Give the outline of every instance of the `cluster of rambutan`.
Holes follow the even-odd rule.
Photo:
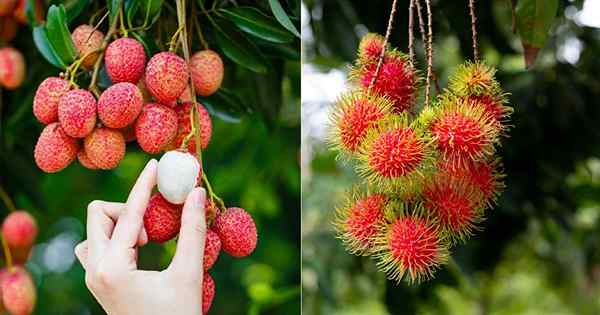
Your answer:
[[[379,267],[391,280],[417,282],[430,278],[436,270],[447,261],[451,247],[464,241],[478,229],[486,210],[492,207],[504,186],[501,162],[495,155],[495,150],[506,133],[508,118],[513,111],[494,76],[496,70],[482,63],[466,63],[460,66],[449,80],[449,85],[430,106],[417,106],[421,79],[419,72],[405,55],[393,48],[384,46],[384,38],[376,34],[367,34],[361,41],[356,62],[349,77],[355,89],[340,97],[331,116],[332,130],[330,141],[342,159],[353,160],[357,172],[365,181],[348,192],[347,202],[336,210],[335,226],[339,237],[351,253],[375,258]],[[384,57],[376,80],[372,83],[380,56],[384,49]]]

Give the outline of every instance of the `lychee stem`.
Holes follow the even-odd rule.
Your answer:
[[[6,265],[9,270],[11,270],[13,266],[12,260],[12,256],[9,248],[7,243],[5,239],[2,235],[0,235],[1,243],[2,241],[2,246],[4,254]]]
[[[16,211],[16,207],[14,203],[10,197],[1,185],[0,188],[0,197],[7,208],[10,212],[12,212]]]
[[[97,88],[97,83],[100,67],[104,58],[105,50],[113,34],[115,33],[117,25],[117,19],[115,19],[109,29],[108,33],[105,36],[101,48],[100,47],[101,52],[96,61],[94,65],[92,77],[88,90],[92,91],[98,98],[99,92]]]
[[[119,11],[119,13],[120,29],[123,36],[124,37],[128,37],[128,32],[125,26],[124,20],[124,16],[123,7],[121,4]]]
[[[385,36],[384,38],[383,47],[379,56],[377,66],[372,79],[369,85],[368,90],[370,91],[374,85],[376,81],[382,66],[384,57],[386,52],[386,47],[390,37],[394,19],[396,11],[397,0],[393,0],[392,6]]]

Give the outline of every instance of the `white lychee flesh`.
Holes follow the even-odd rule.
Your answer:
[[[158,167],[157,182],[158,190],[166,200],[173,204],[180,204],[184,203],[188,195],[195,188],[198,178],[200,169],[200,165],[197,159],[190,153],[174,150],[165,153],[158,162]]]

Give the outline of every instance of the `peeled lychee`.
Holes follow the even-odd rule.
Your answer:
[[[30,275],[22,266],[13,266],[13,268],[9,268],[4,276],[3,276],[1,285],[2,299],[6,310],[13,315],[28,315],[33,312],[36,302],[37,297],[36,292],[36,288]]]
[[[198,177],[200,174],[200,164],[195,156],[189,153],[173,150],[165,153],[158,162],[157,184],[158,190],[167,201],[174,204],[183,204],[189,194],[194,188],[198,182]]]
[[[207,314],[211,307],[214,298],[215,292],[215,283],[213,278],[208,273],[204,273],[203,281],[202,298],[202,314]]]
[[[96,129],[84,139],[84,147],[86,154],[90,161],[100,169],[106,170],[115,168],[124,157],[126,146],[124,136],[117,130],[104,127]]]
[[[21,210],[10,213],[2,224],[2,236],[6,241],[7,244],[10,249],[13,256],[13,261],[18,264],[21,264],[26,262],[29,256],[30,250],[34,243],[38,233],[38,229],[36,221],[28,212]]]
[[[204,271],[208,270],[214,265],[218,258],[219,254],[221,250],[221,241],[218,234],[211,229],[208,229],[206,235],[204,254],[204,258],[203,265]]]
[[[96,122],[97,104],[94,95],[89,91],[82,89],[78,89],[67,92],[59,99],[58,110],[58,115],[59,121],[64,130],[69,136],[77,138],[82,138],[86,136],[94,129]]]
[[[86,168],[93,170],[98,169],[98,167],[90,160],[85,151],[85,149],[81,149],[77,155],[78,160],[81,165]]]
[[[177,132],[177,114],[173,109],[167,106],[155,103],[151,103],[144,106],[135,124],[135,132],[138,143],[143,150],[149,153],[154,154],[159,153],[168,144],[173,140]]]
[[[193,55],[190,61],[190,70],[193,84],[194,84],[196,94],[203,96],[208,96],[216,92],[220,87],[223,79],[224,69],[223,62],[219,54],[211,50],[205,50],[197,52]]]
[[[184,59],[173,53],[169,52],[162,52],[153,56],[149,61],[146,68],[145,77],[145,83],[146,87],[156,100],[164,104],[167,104],[176,100],[183,92],[188,83],[189,75],[188,68]]]
[[[136,85],[128,82],[121,82],[111,86],[102,93],[98,101],[98,115],[103,124],[111,128],[123,128],[134,122],[141,110],[143,105],[143,97]]]
[[[79,150],[79,144],[76,139],[69,137],[58,123],[51,123],[44,128],[37,142],[34,152],[35,161],[39,168],[48,173],[58,172],[68,166],[76,157]]]
[[[221,240],[223,250],[230,255],[234,257],[245,257],[251,254],[255,249],[257,242],[257,232],[255,223],[251,216],[250,216],[243,208],[229,208],[218,216],[215,221],[214,228]]]
[[[49,124],[58,121],[58,106],[60,98],[69,91],[70,87],[69,81],[56,77],[47,77],[39,86],[33,100],[33,112],[36,118],[43,124]]]
[[[170,240],[178,234],[181,226],[181,222],[182,206],[169,203],[160,193],[155,193],[150,199],[144,215],[144,226],[148,236],[148,240],[161,243]]]
[[[99,56],[100,52],[99,49],[103,48],[102,47],[104,35],[103,33],[95,29],[91,26],[86,24],[82,24],[75,29],[72,33],[71,37],[80,57],[87,55],[87,57],[82,61],[81,65],[85,68],[90,69],[94,64]]]
[[[4,48],[0,48],[0,85],[4,87],[9,90],[13,90],[19,87],[22,83],[25,77],[25,63],[24,58],[20,51],[14,48],[10,47],[6,47]]]
[[[177,134],[172,142],[168,147],[172,149],[176,149],[180,147],[184,140],[191,130],[191,126],[190,115],[192,107],[192,103],[186,102],[175,108],[178,119],[178,129]],[[200,141],[202,150],[206,149],[210,141],[212,132],[212,122],[208,111],[199,103],[197,103],[200,123]],[[188,143],[187,148],[189,152],[196,153],[196,149],[195,138],[192,137]]]
[[[136,83],[138,82],[144,73],[144,69],[146,61],[146,57],[143,45],[134,39],[128,38],[120,38],[110,43],[106,49],[104,59],[106,70],[113,83],[125,82]]]

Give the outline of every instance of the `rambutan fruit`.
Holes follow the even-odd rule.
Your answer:
[[[476,96],[487,95],[491,96],[501,94],[501,89],[499,84],[494,77],[496,72],[495,68],[479,62],[466,62],[458,67],[452,75],[450,76],[448,84],[450,92],[458,96]]]
[[[490,96],[491,95],[467,96],[463,97],[463,101],[470,104],[474,107],[483,108],[484,112],[493,118],[495,125],[501,135],[506,135],[506,132],[509,127],[509,119],[514,110],[512,107],[507,105],[507,101],[505,96],[501,94],[502,95]]]
[[[373,194],[367,195],[354,192],[349,194],[344,205],[336,209],[336,216],[334,225],[336,229],[338,238],[342,240],[349,252],[359,255],[368,255],[373,252],[374,240],[374,236],[378,233],[379,229],[385,222],[384,209],[388,198],[382,194]]]
[[[458,180],[464,180],[479,190],[482,194],[482,202],[487,208],[491,208],[496,201],[501,192],[503,191],[505,186],[503,180],[505,176],[502,172],[502,164],[499,158],[497,158],[490,161],[470,162],[463,168],[454,168],[446,162],[441,161],[439,167],[440,171]]]
[[[388,204],[389,209],[397,215],[389,224],[384,224],[375,238],[377,252],[375,256],[379,269],[387,274],[388,278],[400,282],[403,278],[412,283],[430,279],[437,268],[446,262],[449,254],[447,242],[444,236],[440,234],[436,222],[428,218],[420,204],[410,205],[396,201]]]
[[[375,126],[383,119],[391,114],[392,103],[384,97],[372,95],[362,92],[351,92],[340,97],[337,101],[330,117],[331,133],[329,139],[330,145],[342,153],[348,155],[355,153],[357,151],[366,135],[369,128]]]
[[[381,54],[384,47],[384,37],[378,34],[374,33],[369,33],[363,36],[359,44],[358,55],[358,62],[362,64],[375,63],[377,62]]]

